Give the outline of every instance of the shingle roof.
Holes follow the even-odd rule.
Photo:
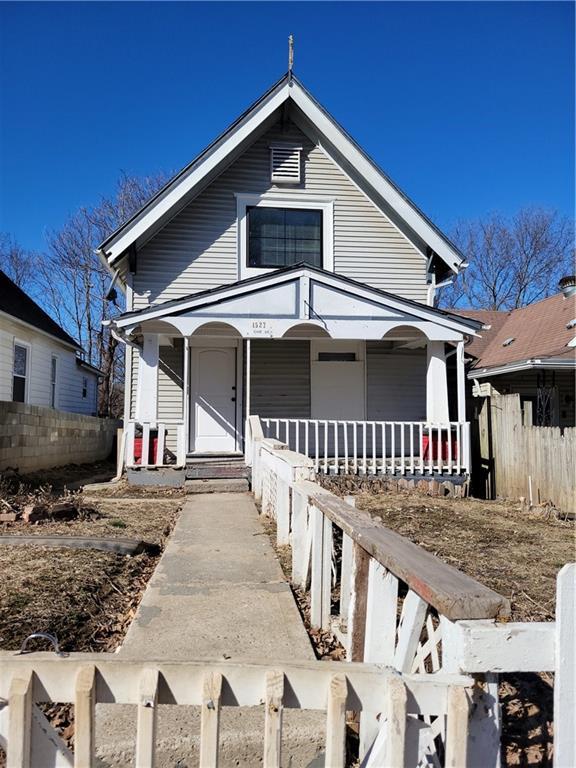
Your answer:
[[[80,350],[80,345],[69,335],[37,304],[0,269],[0,311],[20,320]]]
[[[489,368],[536,359],[553,358],[576,359],[576,348],[566,345],[576,337],[576,328],[567,328],[568,324],[576,318],[576,301],[572,298],[565,299],[562,292],[522,308],[504,312],[485,310],[452,310],[456,313],[482,321],[492,328],[481,331],[482,338],[474,338],[466,348],[466,353],[476,358],[473,368]],[[510,339],[514,340],[504,347],[504,342]]]

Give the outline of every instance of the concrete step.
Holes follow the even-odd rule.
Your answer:
[[[224,462],[220,463],[209,462],[205,463],[189,463],[186,468],[186,480],[199,479],[212,479],[221,478],[225,479],[240,478],[246,478],[250,477],[250,469],[242,462]]]
[[[185,493],[190,494],[215,493],[242,493],[247,492],[251,489],[247,478],[242,478],[221,478],[189,479],[186,480],[184,486]]]

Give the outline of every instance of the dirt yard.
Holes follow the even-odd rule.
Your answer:
[[[42,520],[29,524],[22,520],[0,523],[0,535],[125,537],[144,541],[147,547],[141,554],[129,556],[89,549],[78,550],[29,546],[0,546],[0,649],[17,649],[25,637],[36,630],[56,634],[64,651],[113,651],[121,642],[161,553],[165,540],[173,525],[180,507],[178,498],[127,499],[123,498],[96,498],[56,490],[45,484],[47,477],[4,478],[0,483],[0,513],[9,509],[20,510],[31,502],[48,506],[56,501],[70,502],[77,508],[77,517],[70,520]],[[60,487],[78,472],[52,473],[50,480]]]
[[[509,501],[487,501],[470,498],[459,499],[431,497],[412,493],[370,492],[364,489],[356,495],[356,505],[390,528],[511,600],[513,621],[554,621],[555,607],[556,575],[563,565],[575,559],[574,523],[561,521],[545,510],[523,508],[521,504]],[[503,721],[502,744],[502,764],[508,766],[551,766],[553,737],[553,675],[545,674],[502,674],[499,690]],[[337,478],[326,478],[323,485],[342,495]]]
[[[510,599],[513,621],[546,621],[554,619],[556,575],[563,565],[574,560],[575,552],[574,523],[560,521],[540,510],[524,511],[519,503],[512,502],[430,497],[416,494],[383,492],[375,493],[364,492],[356,495],[357,508],[367,511],[381,522],[465,573]]]

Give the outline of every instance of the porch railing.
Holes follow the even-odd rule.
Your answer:
[[[393,475],[418,474],[422,475],[445,474],[466,474],[470,472],[470,426],[468,422],[450,422],[443,424],[413,421],[358,421],[261,418],[264,437],[280,440],[292,450],[313,458],[315,471],[324,473],[383,474]]]
[[[135,420],[129,420],[126,426],[126,467],[131,468],[156,468],[169,466],[176,467],[183,467],[186,463],[185,428],[183,422],[172,423],[156,422],[139,422]]]

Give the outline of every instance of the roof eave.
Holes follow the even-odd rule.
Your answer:
[[[549,368],[556,369],[567,369],[576,368],[576,358],[548,358],[540,357],[483,368],[474,368],[469,371],[467,375],[470,380],[483,378],[528,370]]]
[[[323,135],[346,156],[350,156],[359,173],[370,187],[388,203],[407,224],[447,265],[453,272],[458,273],[465,263],[464,257],[457,248],[394,183],[314,98],[296,78],[285,75],[245,112],[222,134],[143,206],[139,211],[106,239],[97,249],[99,256],[104,258],[108,266],[113,266],[129,246],[146,235],[156,221],[169,213],[184,196],[193,194],[194,188],[232,152],[256,130],[260,124],[290,97]]]
[[[260,283],[264,285],[271,281],[284,281],[296,278],[302,273],[344,283],[357,291],[361,291],[399,305],[408,311],[416,314],[431,315],[436,322],[444,320],[445,324],[449,323],[457,327],[459,333],[469,336],[476,336],[482,326],[481,322],[467,318],[408,299],[403,298],[377,288],[365,285],[348,277],[307,265],[300,264],[291,267],[275,270],[268,274],[245,279],[237,282],[147,307],[135,312],[124,313],[110,321],[117,327],[125,327],[135,325],[139,320],[160,319],[171,314],[177,314],[229,298],[227,294],[254,288],[256,291]]]

